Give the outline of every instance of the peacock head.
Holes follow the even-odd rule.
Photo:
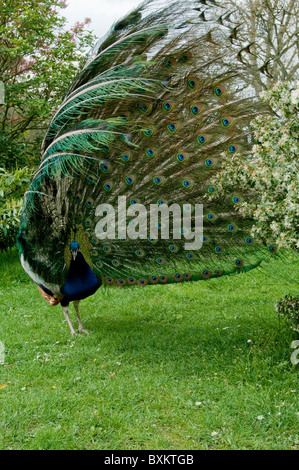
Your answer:
[[[79,243],[77,241],[73,241],[70,245],[70,250],[72,254],[73,260],[75,260],[77,256],[78,252],[80,248]]]

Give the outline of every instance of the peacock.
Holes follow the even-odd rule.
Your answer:
[[[25,196],[17,243],[23,268],[37,285],[44,298],[54,305],[60,303],[72,334],[76,333],[69,315],[69,303],[74,302],[80,332],[85,332],[79,313],[79,301],[93,295],[102,286],[142,286],[204,280],[247,271],[257,267],[275,253],[276,246],[263,244],[251,236],[252,220],[242,216],[237,209],[239,203],[260,197],[253,191],[239,192],[232,188],[232,192],[224,197],[213,183],[213,178],[220,171],[224,155],[248,157],[254,142],[250,122],[258,115],[272,112],[261,102],[255,83],[256,72],[246,59],[246,54],[252,54],[249,47],[238,42],[239,25],[223,2],[212,0],[147,0],[121,20],[114,24],[107,35],[96,44],[82,69],[70,86],[51,120],[42,145],[40,165]]]

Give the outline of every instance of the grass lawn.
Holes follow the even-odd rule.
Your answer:
[[[298,367],[291,364],[291,341],[298,338],[275,311],[274,303],[285,293],[298,294],[299,257],[291,253],[286,261],[278,260],[249,273],[201,282],[164,286],[100,289],[97,294],[81,303],[83,324],[92,334],[72,338],[60,307],[50,307],[40,296],[35,285],[20,267],[16,253],[0,254],[0,339],[5,345],[5,362],[0,368],[0,449],[160,449],[299,449]]]

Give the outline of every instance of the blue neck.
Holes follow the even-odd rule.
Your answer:
[[[100,287],[100,283],[98,279],[88,264],[85,260],[81,252],[78,253],[75,260],[73,258],[71,261],[70,267],[65,285],[62,289],[62,293],[67,297],[69,301],[80,300],[87,297],[91,295]]]

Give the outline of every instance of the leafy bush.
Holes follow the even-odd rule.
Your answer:
[[[2,168],[0,168],[0,250],[5,250],[14,245],[20,220],[20,213],[22,206],[22,199],[23,195],[30,183],[32,172],[28,167],[24,167],[24,168],[9,172]]]

